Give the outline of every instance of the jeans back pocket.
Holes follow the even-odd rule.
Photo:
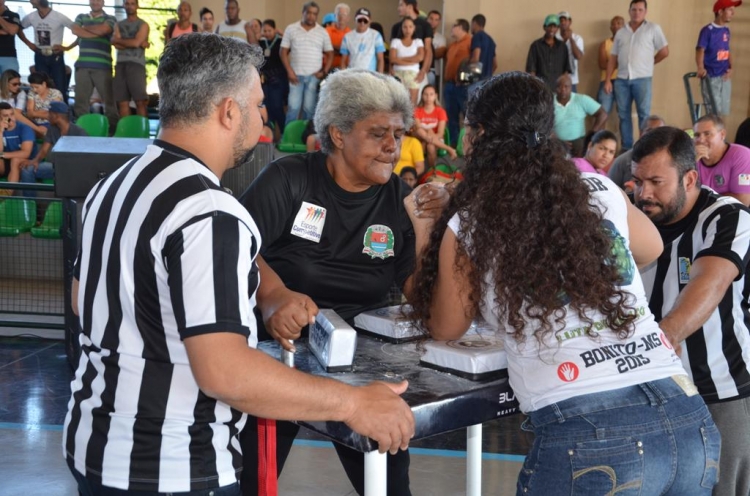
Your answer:
[[[705,452],[705,467],[703,477],[700,485],[705,488],[713,488],[719,479],[719,462],[721,443],[721,437],[718,429],[712,419],[705,419],[700,429],[703,441]]]
[[[601,494],[616,494],[620,496],[631,496],[640,495],[644,474],[644,460],[642,443],[630,438],[620,438],[577,443],[575,448],[568,451],[571,463],[573,484],[572,494],[590,495]]]

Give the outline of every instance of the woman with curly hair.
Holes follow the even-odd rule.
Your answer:
[[[474,317],[480,316],[503,337],[509,364],[509,378],[522,410],[528,417],[523,427],[534,432],[536,438],[518,477],[517,494],[709,494],[716,480],[720,438],[708,410],[650,312],[636,264],[649,264],[661,253],[662,245],[656,229],[606,176],[579,172],[566,158],[564,146],[551,138],[554,116],[553,95],[542,81],[524,73],[507,73],[487,80],[471,95],[467,106],[465,147],[468,151],[464,176],[442,216],[433,224],[431,238],[424,243],[411,300],[418,324],[437,340],[457,339],[465,333]],[[430,223],[415,216],[413,222]],[[416,208],[407,201],[408,213]]]

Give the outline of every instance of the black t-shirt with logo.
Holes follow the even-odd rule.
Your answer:
[[[0,37],[0,57],[16,57],[17,55],[15,44],[15,35],[7,34],[2,34]],[[6,7],[4,12],[0,14],[7,22],[21,26],[20,18],[18,14],[12,11]]]
[[[261,255],[289,289],[308,295],[321,308],[333,308],[343,319],[351,321],[358,313],[388,305],[389,289],[394,284],[401,288],[413,270],[415,258],[414,231],[402,202],[410,190],[395,173],[387,184],[373,187],[361,193],[346,192],[336,184],[326,167],[326,156],[321,152],[282,157],[265,168],[240,199],[257,224],[262,238]]]

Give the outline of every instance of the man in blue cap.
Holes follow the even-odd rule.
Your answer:
[[[550,14],[545,19],[543,24],[545,35],[531,44],[528,54],[526,66],[526,72],[536,76],[543,80],[554,91],[558,78],[565,73],[572,74],[568,49],[563,41],[556,39],[560,21],[558,15]]]
[[[88,136],[87,132],[80,127],[70,122],[70,115],[68,106],[64,102],[55,101],[50,104],[49,113],[50,126],[44,138],[44,142],[38,152],[20,163],[20,178],[22,183],[34,183],[38,179],[50,179],[54,177],[54,170],[50,151],[62,136]],[[35,195],[34,191],[24,193]]]

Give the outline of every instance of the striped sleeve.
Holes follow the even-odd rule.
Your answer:
[[[211,332],[233,332],[247,337],[250,333],[252,309],[242,307],[250,305],[249,293],[258,286],[251,280],[258,277],[254,259],[257,252],[257,243],[247,225],[235,216],[221,212],[213,212],[195,218],[170,235],[165,244],[163,255],[168,272],[168,284],[178,331],[182,339]]]
[[[736,265],[738,269],[738,274],[735,280],[739,280],[744,276],[750,253],[750,212],[739,205],[732,205],[717,210],[707,218],[703,225],[702,232],[703,242],[694,259],[706,256],[713,256],[727,259]]]

